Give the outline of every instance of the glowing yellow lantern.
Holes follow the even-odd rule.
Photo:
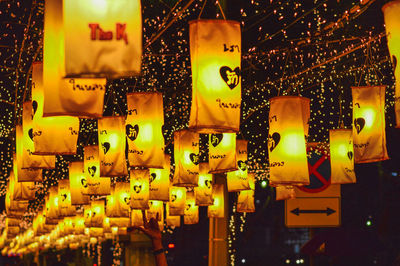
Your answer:
[[[180,227],[181,217],[182,216],[177,215],[173,216],[169,214],[169,203],[166,203],[166,225],[172,227]]]
[[[76,215],[74,218],[73,224],[74,226],[74,233],[75,235],[79,235],[84,234],[85,224],[85,220],[84,216],[80,215]]]
[[[388,44],[388,46],[394,68],[394,73],[396,81],[395,94],[395,100],[394,104],[396,117],[396,127],[400,129],[400,85],[399,87],[400,79],[400,69],[397,65],[400,58],[400,20],[399,16],[400,8],[400,1],[390,1],[382,7],[384,18],[386,33],[386,37]]]
[[[188,130],[180,130],[174,132],[174,151],[175,171],[173,179],[173,186],[179,186],[190,187],[198,185],[199,166],[199,134]]]
[[[84,172],[86,176],[87,190],[83,191],[89,195],[109,195],[111,188],[111,181],[109,177],[100,177],[99,147],[97,145],[88,146],[84,147]]]
[[[110,195],[106,197],[107,204],[106,209],[106,216],[111,217],[129,217],[130,207],[131,196],[130,193],[130,185],[129,183],[121,182],[117,182],[115,185],[114,191]]]
[[[212,184],[213,178],[212,174],[209,173],[209,168],[208,163],[200,163],[199,166],[199,176],[198,187],[194,187],[195,199],[195,205],[200,206],[208,206],[213,204],[212,189]]]
[[[98,129],[99,147],[100,151],[99,155],[100,163],[100,177],[125,176],[128,174],[125,156],[125,150],[126,144],[124,130],[125,120],[122,116],[120,117],[104,117],[98,120]]]
[[[29,201],[17,201],[13,199],[14,197],[13,192],[14,194],[14,182],[13,177],[11,177],[12,173],[10,173],[10,177],[9,182],[7,185],[7,189],[5,197],[5,203],[6,213],[8,217],[22,217],[29,204]]]
[[[225,172],[232,171],[236,170],[236,152],[235,154],[236,146],[236,133],[218,133],[214,134],[209,134],[209,167],[211,173],[220,173]]]
[[[83,171],[83,162],[79,161],[76,162],[71,162],[69,166],[69,179],[70,183],[71,203],[73,205],[79,205],[88,204],[89,201],[89,197],[84,194],[87,194],[87,187],[88,189],[87,181],[86,177]]]
[[[47,75],[55,76],[78,77],[128,77],[140,73],[142,50],[142,21],[140,1],[92,0],[88,1],[70,0],[58,0],[45,3],[45,10],[44,59],[49,68]]]
[[[243,190],[249,190],[249,185],[247,163],[247,140],[236,140],[236,165],[238,170],[227,173],[227,184],[228,192],[235,192]]]
[[[163,96],[161,93],[153,92],[137,92],[127,94],[128,113],[125,126],[126,134],[128,145],[128,158],[130,166],[136,167],[155,168],[163,168],[164,162],[164,156],[163,152],[164,146],[164,138],[162,132],[162,127],[164,123],[163,104]]]
[[[214,198],[213,205],[208,205],[208,217],[211,218],[223,218],[224,216],[224,185],[222,184],[214,184],[213,187],[213,200]]]
[[[280,186],[276,186],[276,200],[283,200],[292,199],[296,197],[296,193],[294,189],[294,186],[288,185],[278,185]]]
[[[330,150],[331,176],[331,184],[339,184],[354,183],[356,182],[356,178],[354,170],[354,162],[353,139],[353,134],[351,129],[336,129],[332,130],[329,130]]]
[[[196,206],[195,203],[195,197],[194,192],[191,191],[186,193],[186,206],[184,212],[184,224],[197,224],[199,221],[199,206]]]
[[[113,218],[109,218],[110,227],[129,227],[130,225],[130,218],[128,217],[115,217]],[[111,228],[110,229],[111,231]]]
[[[90,226],[93,227],[103,227],[103,223],[105,215],[105,204],[104,200],[94,200],[96,201],[92,201],[91,203],[90,210],[91,208],[90,217]]]
[[[152,200],[150,201],[149,202],[149,209],[146,210],[146,216],[147,220],[150,220],[152,218],[157,219],[157,214],[158,216],[158,221],[159,221],[163,220],[163,216],[164,208],[163,203],[162,201]]]
[[[131,169],[130,172],[130,207],[133,209],[149,209],[149,177],[150,177],[148,169],[141,170],[137,170]]]
[[[170,189],[170,198],[168,208],[169,206],[169,215],[175,216],[178,215],[184,215],[185,204],[186,200],[186,188],[182,187],[176,187],[172,186]]]
[[[59,204],[58,202],[60,216],[64,217],[67,216],[74,216],[76,211],[76,207],[71,205],[71,200],[70,183],[69,179],[62,179],[64,180],[59,180],[58,185],[58,192]]]
[[[136,226],[143,226],[143,211],[138,209],[132,209],[131,212],[131,226],[135,227]]]
[[[10,173],[9,179],[10,185],[9,187],[11,192],[11,196],[12,196],[11,200],[14,200],[23,201],[36,199],[35,198],[36,187],[34,182],[18,182],[14,172],[12,170]],[[15,165],[14,167],[14,171],[16,169]]]
[[[353,130],[354,152],[355,163],[366,163],[380,161],[389,159],[386,148],[385,117],[385,86],[368,86],[364,87],[352,87],[353,107]]]
[[[22,127],[23,131],[22,136],[22,148],[21,163],[21,168],[39,168],[50,169],[55,168],[55,155],[46,156],[34,155],[33,152],[35,151],[33,139],[33,114],[34,110],[33,106],[32,101],[28,101],[23,104],[23,112]],[[37,105],[34,106],[37,108]]]
[[[271,185],[287,184],[300,185],[305,185],[309,184],[309,176],[305,137],[306,133],[305,126],[307,123],[304,112],[304,102],[310,100],[296,96],[282,96],[280,97],[275,97],[270,100],[269,125],[268,146],[270,173],[270,181]]]
[[[241,97],[241,36],[240,23],[235,21],[217,20],[196,20],[189,22],[190,50],[192,74],[193,85],[192,94],[192,103],[189,123],[189,127],[203,133],[230,132],[239,132]]]
[[[79,131],[79,118],[67,116],[47,117],[43,117],[44,92],[43,91],[43,63],[33,63],[32,78],[32,96],[33,118],[32,137],[34,144],[34,154],[41,155],[71,155],[76,154],[77,143]]]
[[[250,173],[248,176],[249,184],[249,189],[247,190],[243,190],[239,192],[237,200],[237,206],[236,211],[239,212],[255,212],[254,196],[255,190],[255,178],[254,173]]]
[[[49,193],[45,203],[46,207],[46,209],[45,213],[46,219],[58,219],[60,214],[59,211],[59,200],[57,187],[53,187],[55,186],[49,188]]]
[[[17,125],[16,128],[16,152],[13,157],[13,169],[15,177],[18,182],[33,182],[37,181],[38,182],[42,181],[42,170],[40,169],[32,169],[34,168],[24,169],[22,168],[23,154],[24,154],[23,147],[23,131],[21,126]]]
[[[169,200],[170,174],[170,156],[168,155],[164,155],[164,168],[162,169],[157,169],[153,168],[149,169],[150,174],[149,185],[150,185],[149,190],[149,199],[152,200],[156,200],[167,201]]]

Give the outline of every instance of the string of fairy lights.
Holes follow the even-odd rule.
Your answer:
[[[173,132],[188,126],[191,98],[191,76],[189,48],[188,21],[200,18],[223,18],[225,14],[230,19],[241,21],[242,27],[242,89],[241,136],[249,141],[248,150],[248,164],[251,171],[256,172],[257,179],[268,179],[267,143],[269,98],[279,95],[299,94],[311,99],[311,112],[309,142],[328,142],[328,129],[339,127],[339,117],[346,127],[351,127],[351,86],[370,84],[386,84],[386,118],[388,127],[393,127],[394,79],[384,33],[383,18],[380,9],[382,2],[374,0],[343,1],[329,0],[298,1],[253,0],[230,7],[229,0],[224,15],[219,5],[224,7],[225,3],[212,0],[166,0],[162,1],[142,0],[143,15],[144,53],[141,76],[108,81],[105,98],[104,115],[125,115],[127,110],[126,93],[136,91],[158,91],[163,93],[165,118],[164,133],[167,153],[171,154],[173,149]],[[33,61],[42,59],[42,47],[44,0],[18,1],[0,1],[0,66],[0,109],[3,113],[0,117],[0,195],[4,195],[9,173],[12,167],[12,154],[15,147],[15,125],[21,121],[22,103],[30,98],[31,66]],[[97,121],[89,119],[81,119],[77,153],[73,156],[57,156],[56,169],[43,171],[44,181],[37,185],[37,199],[32,202],[22,224],[22,228],[27,228],[42,205],[48,188],[57,184],[58,180],[68,176],[67,162],[82,159],[83,146],[97,143]],[[243,230],[244,215],[229,222],[232,242],[238,229]],[[234,243],[230,247],[230,262],[235,263]],[[0,216],[0,227],[5,224]],[[240,227],[235,220],[240,220]]]

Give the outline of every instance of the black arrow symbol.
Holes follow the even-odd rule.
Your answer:
[[[326,210],[301,210],[298,208],[294,208],[296,209],[291,210],[291,214],[292,213],[298,216],[300,215],[300,213],[310,214],[321,213],[326,213],[327,215],[328,216],[336,212],[336,211],[328,207],[327,206]]]

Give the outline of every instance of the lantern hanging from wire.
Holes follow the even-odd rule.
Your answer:
[[[144,210],[149,208],[149,169],[137,170],[131,169],[130,172],[130,207],[133,209],[140,209]]]
[[[255,178],[254,173],[249,173],[248,177],[249,185],[249,189],[247,190],[241,190],[238,195],[236,212],[240,212],[247,212],[245,213],[255,212],[254,196],[255,190]]]
[[[191,191],[186,193],[186,205],[184,213],[184,224],[197,224],[199,221],[199,206],[196,206],[195,203],[195,196],[193,191]]]
[[[249,188],[248,172],[247,165],[247,140],[236,140],[236,166],[239,170],[228,172],[227,175],[227,184],[228,192],[235,192],[243,190],[248,190]]]
[[[174,151],[175,171],[173,179],[173,186],[182,186],[187,187],[198,186],[199,164],[199,134],[188,130],[180,130],[174,132]]]
[[[131,218],[130,216],[131,222],[131,226],[135,227],[138,226],[143,226],[143,210],[137,209],[132,209],[131,212]]]
[[[396,83],[395,89],[394,104],[396,119],[396,128],[400,128],[400,84],[400,67],[397,67],[398,61],[400,58],[400,19],[399,15],[400,9],[400,1],[390,1],[382,7],[384,18],[386,33],[386,37],[389,50],[391,57],[392,63],[394,68],[394,72]]]
[[[184,215],[185,204],[186,198],[186,188],[182,187],[176,187],[172,186],[170,189],[170,198],[168,206],[169,206],[169,215],[175,216],[178,215]]]
[[[89,146],[84,146],[84,171],[86,178],[87,187],[87,191],[84,192],[89,195],[109,195],[111,190],[111,179],[108,177],[100,177],[100,170],[99,151],[99,147],[96,145]]]
[[[42,180],[42,169],[24,168],[20,167],[22,166],[23,154],[23,131],[21,126],[17,125],[16,128],[16,152],[13,157],[13,169],[15,177],[17,182],[41,182]]]
[[[88,204],[89,202],[89,197],[85,194],[87,194],[88,185],[87,184],[87,180],[83,170],[83,162],[79,161],[75,162],[71,162],[69,166],[69,179],[70,183],[71,203],[73,205],[79,205]]]
[[[195,205],[200,206],[208,206],[213,204],[212,189],[212,184],[213,178],[212,174],[209,173],[209,168],[208,163],[200,163],[199,166],[199,178],[198,187],[194,187],[195,199]]]
[[[32,73],[32,95],[33,117],[32,137],[34,144],[34,154],[41,155],[71,155],[76,154],[78,136],[79,132],[79,118],[69,116],[43,117],[43,106],[44,102],[43,89],[43,63],[34,63]]]
[[[279,185],[275,187],[276,191],[275,193],[276,195],[276,201],[282,200],[293,199],[296,197],[296,192],[293,185]]]
[[[202,133],[239,132],[240,116],[241,94],[241,36],[240,23],[235,21],[217,20],[196,20],[189,22],[190,50],[191,64],[193,85],[192,94],[192,101],[189,124],[190,128]]]
[[[149,190],[149,200],[154,200],[167,201],[169,200],[170,174],[170,156],[165,154],[164,156],[163,169],[159,169],[151,168],[149,170],[150,175],[149,184],[150,185]]]
[[[225,215],[224,206],[225,202],[224,197],[224,186],[223,184],[215,183],[217,184],[213,184],[213,200],[214,198],[213,205],[208,205],[208,217],[211,218],[223,218]]]
[[[149,210],[148,208],[145,212],[147,221],[148,221],[152,218],[156,219],[156,220],[158,223],[160,230],[163,230],[164,222],[164,206],[163,201],[154,200],[150,200],[149,203]]]
[[[58,202],[59,210],[59,215],[62,217],[70,216],[74,216],[76,212],[76,207],[71,204],[71,200],[70,183],[69,179],[63,179],[58,181],[58,192],[59,204]]]
[[[45,3],[44,48],[43,56],[46,64],[46,74],[50,77],[110,77],[114,78],[131,76],[140,73],[142,50],[142,26],[141,5],[140,1],[118,1],[112,0],[92,1],[66,0],[58,0]]]
[[[368,86],[364,87],[352,87],[353,107],[353,131],[354,155],[355,163],[366,163],[380,161],[389,159],[386,148],[385,116],[385,86]]]
[[[308,131],[306,128],[308,124],[306,120],[307,114],[303,113],[308,110],[304,107],[305,103],[309,103],[309,99],[296,96],[281,96],[270,99],[268,147],[269,156],[270,178],[270,185],[277,185],[282,184],[305,185],[309,184],[309,176],[305,136]]]
[[[125,182],[117,182],[115,183],[114,192],[109,196],[107,196],[107,204],[106,215],[109,217],[129,217],[130,207],[131,196],[130,193],[130,184]],[[110,197],[113,196],[115,197]]]
[[[100,153],[99,151],[100,167],[100,177],[125,176],[128,174],[126,161],[125,156],[125,150],[126,144],[124,130],[125,120],[123,116],[119,117],[104,117],[98,120],[98,131],[99,145]]]
[[[182,216],[176,215],[173,216],[169,214],[169,203],[166,203],[166,216],[165,221],[166,219],[166,225],[172,227],[180,227],[180,223],[181,217]]]
[[[330,152],[331,176],[331,184],[337,184],[356,183],[356,178],[354,168],[354,161],[353,138],[353,133],[351,129],[335,129],[329,130]]]
[[[105,215],[105,204],[104,200],[100,200],[102,199],[98,200],[92,201],[90,206],[91,212],[90,226],[93,227],[103,227],[103,223]]]
[[[14,165],[14,171],[10,172],[9,179],[12,198],[11,197],[12,200],[25,201],[34,200],[35,198],[36,187],[34,182],[18,182],[17,176],[15,175],[15,171],[17,167]]]
[[[211,173],[220,173],[225,172],[232,171],[236,170],[236,152],[235,154],[236,146],[236,133],[215,133],[213,134],[209,134],[209,167]]]
[[[60,218],[59,205],[59,200],[57,187],[54,186],[49,188],[49,193],[45,202],[46,210],[45,208],[45,213],[46,219],[49,219],[56,220],[58,224],[58,219]]]
[[[128,145],[128,155],[129,165],[134,167],[157,168],[163,168],[164,162],[164,138],[162,132],[162,127],[164,123],[163,104],[163,97],[161,93],[151,92],[136,92],[127,94],[128,113],[125,126],[126,134]]]

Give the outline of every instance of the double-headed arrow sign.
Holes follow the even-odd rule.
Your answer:
[[[316,214],[320,213],[322,214],[326,213],[327,217],[328,216],[336,212],[336,211],[328,207],[327,206],[326,210],[301,210],[298,208],[294,208],[296,209],[291,210],[291,214],[292,213],[298,216],[302,213],[307,214]]]

